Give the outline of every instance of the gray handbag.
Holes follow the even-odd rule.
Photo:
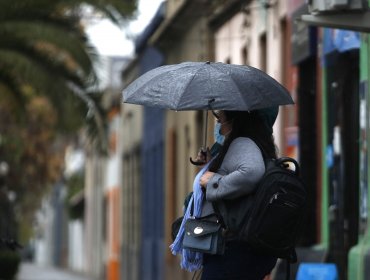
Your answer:
[[[182,244],[184,249],[188,249],[192,251],[205,253],[209,254],[218,255],[223,255],[225,248],[225,235],[226,229],[225,224],[222,217],[219,213],[218,207],[213,203],[213,208],[215,209],[215,213],[202,217],[193,217],[194,201],[192,201],[190,213],[190,218],[186,220],[185,225],[185,232]]]
[[[201,218],[189,218],[185,223],[185,233],[183,241],[183,248],[188,249],[192,251],[200,252],[209,254],[213,254],[223,255],[225,248],[225,240],[223,232],[224,230],[221,224],[218,220],[213,219],[209,219],[209,216]]]

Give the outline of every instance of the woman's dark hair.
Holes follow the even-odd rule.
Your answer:
[[[257,111],[223,111],[227,121],[230,121],[232,124],[232,129],[230,133],[226,139],[219,153],[215,159],[211,164],[209,170],[213,172],[217,172],[220,167],[223,160],[230,145],[233,140],[239,137],[247,137],[253,140],[261,150],[264,157],[271,158],[276,158],[276,148],[273,136],[267,127],[265,123],[262,118],[258,115]]]

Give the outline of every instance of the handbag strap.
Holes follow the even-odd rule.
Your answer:
[[[191,204],[190,215],[192,217],[193,217],[194,207],[194,194],[192,194]]]
[[[215,213],[221,224],[224,229],[227,230],[228,228],[226,223],[225,222],[227,217],[227,213],[226,208],[223,202],[221,200],[219,203],[215,202],[212,202],[212,205],[214,209]],[[220,211],[220,207],[222,208]]]
[[[227,229],[227,226],[225,222],[224,222],[225,220],[222,213],[221,212],[215,202],[212,202],[212,205],[214,209],[215,213],[212,213],[208,215],[200,217],[202,219],[208,218],[216,215],[217,218],[219,223],[220,223],[223,228]],[[192,199],[191,203],[190,216],[193,217],[194,209],[194,199]],[[223,210],[222,210],[225,215],[227,215],[226,209],[224,205],[222,205]]]

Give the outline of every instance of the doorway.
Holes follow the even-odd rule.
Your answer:
[[[359,137],[359,52],[357,49],[341,53],[336,51],[332,52],[326,56],[327,66],[326,90],[327,90],[328,139],[326,155],[328,168],[329,204],[329,241],[330,239],[328,260],[337,264],[340,279],[345,279],[347,274],[347,261],[349,249],[357,243],[359,231],[359,174],[359,145],[358,141]]]

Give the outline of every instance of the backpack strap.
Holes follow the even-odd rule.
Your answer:
[[[289,260],[284,261],[286,262],[286,278],[284,279],[289,280],[290,280],[290,264]]]
[[[297,256],[295,249],[296,248],[293,248],[290,256],[288,260],[290,264],[291,263],[296,263],[298,259]]]
[[[285,260],[286,264],[286,278],[284,279],[289,280],[290,280],[291,269],[290,265],[292,264],[290,263],[296,263],[297,261],[297,255],[295,249],[293,248],[290,257]]]

